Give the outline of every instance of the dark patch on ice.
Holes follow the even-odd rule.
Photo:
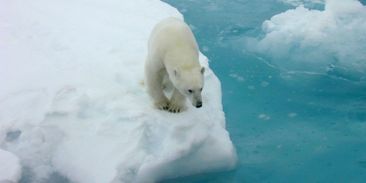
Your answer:
[[[20,179],[19,183],[36,183],[34,182],[41,183],[72,183],[69,179],[57,172],[52,173],[49,177],[40,181],[36,180],[36,178],[35,174],[31,168],[27,167],[23,167],[22,170],[21,181]]]
[[[347,114],[348,120],[362,122],[366,122],[366,106],[362,105],[356,105],[350,109]]]
[[[51,174],[48,178],[41,182],[44,183],[71,183],[71,181],[66,177],[57,172],[55,172]]]
[[[249,27],[242,26],[238,25],[235,25],[228,28],[230,29],[226,30],[225,29],[226,36],[240,36],[244,34],[249,31],[253,30],[253,28]]]
[[[353,70],[348,68],[337,66],[333,64],[330,64],[326,69],[328,75],[331,76],[349,81],[358,82],[364,82],[365,80],[364,73],[356,71]]]
[[[68,115],[68,113],[67,112],[57,111],[51,111],[53,112],[49,112],[45,115],[48,117],[64,117]]]
[[[366,169],[366,160],[362,160],[364,161],[358,161],[358,165],[361,167]]]
[[[4,139],[8,142],[11,142],[17,140],[21,134],[22,133],[21,130],[12,130],[14,131],[8,131],[6,134],[6,138]]]
[[[31,168],[27,167],[23,167],[22,169],[22,173],[21,178],[19,182],[20,183],[32,183],[34,179],[34,173]]]

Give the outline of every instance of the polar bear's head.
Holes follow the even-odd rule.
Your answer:
[[[173,77],[170,77],[171,80],[174,86],[178,89],[180,93],[187,97],[192,104],[194,106],[198,108],[202,107],[202,98],[201,93],[203,89],[204,82],[203,75],[205,70],[203,66],[202,68],[180,69],[175,69],[173,75],[172,73]]]

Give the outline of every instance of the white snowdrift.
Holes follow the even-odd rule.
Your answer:
[[[208,68],[205,77],[206,83],[203,94],[203,108],[197,109],[189,108],[186,112],[174,114],[154,109],[141,81],[143,77],[143,65],[146,53],[146,43],[151,29],[158,21],[169,16],[182,17],[177,11],[164,3],[154,0],[68,1],[55,1],[41,0],[29,1],[14,0],[1,2],[0,13],[0,81],[2,86],[0,92],[0,147],[17,155],[23,165],[34,177],[33,181],[37,182],[48,177],[51,173],[56,172],[77,183],[155,182],[163,179],[199,173],[233,168],[236,161],[236,154],[225,127],[225,118],[222,110],[220,82],[208,67],[206,58],[202,55],[200,62]]]
[[[19,161],[19,159],[13,154],[7,151],[0,149],[0,183],[15,183],[19,181],[21,173],[21,167]]]
[[[258,40],[249,42],[248,47],[252,47],[253,50],[267,56],[270,59],[277,65],[285,70],[306,71],[321,73],[329,72],[331,70],[337,69],[341,71],[365,73],[366,69],[366,8],[357,0],[327,0],[325,3],[325,10],[312,10],[301,6],[276,15],[269,20],[263,23],[264,37]]]

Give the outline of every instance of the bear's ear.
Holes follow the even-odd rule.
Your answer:
[[[200,71],[202,75],[203,73],[204,75],[205,69],[203,66]]]

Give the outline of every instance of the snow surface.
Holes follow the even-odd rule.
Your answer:
[[[236,153],[225,127],[225,117],[222,109],[220,81],[208,67],[207,59],[201,54],[200,61],[207,69],[203,94],[203,108],[197,109],[190,107],[186,112],[174,114],[154,109],[142,83],[143,77],[143,65],[146,53],[146,43],[152,27],[159,21],[169,16],[182,17],[175,9],[162,2],[155,0],[123,0],[93,1],[76,0],[55,1],[39,0],[31,1],[11,0],[0,0],[0,82],[2,86],[0,92],[0,147],[15,154],[19,159],[33,182],[44,180],[54,173],[64,176],[72,182],[81,183],[154,182],[164,179],[212,171],[224,170],[234,168],[236,161]]]
[[[0,183],[14,183],[19,181],[21,173],[21,166],[18,158],[13,154],[7,151],[0,149]]]
[[[308,9],[301,5],[296,8],[276,15],[263,23],[264,36],[254,41],[248,41],[248,46],[251,49],[268,56],[273,62],[282,69],[289,71],[302,71],[319,73],[334,72],[338,73],[347,71],[355,73],[365,73],[366,71],[366,37],[366,7],[361,4],[358,0],[325,0],[325,10]]]

